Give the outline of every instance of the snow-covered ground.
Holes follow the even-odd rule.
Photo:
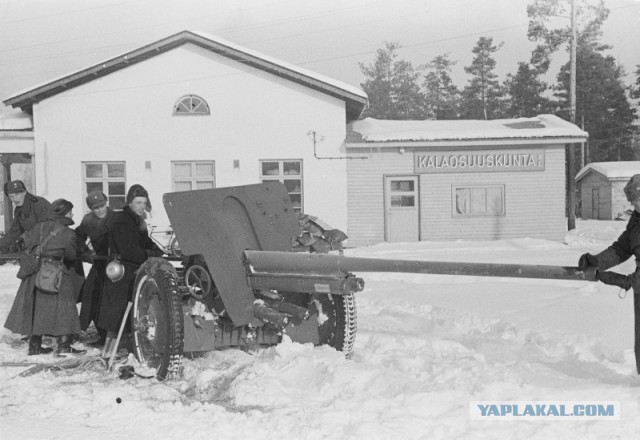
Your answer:
[[[589,282],[373,273],[360,275],[366,280],[365,292],[358,294],[358,334],[352,361],[331,349],[284,342],[276,347],[249,352],[234,349],[209,353],[204,357],[186,361],[184,378],[166,382],[137,378],[125,380],[98,368],[82,368],[65,372],[45,372],[26,377],[18,376],[26,367],[0,367],[0,439],[54,439],[446,439],[633,439],[640,433],[640,379],[635,372],[633,353],[633,294],[619,299],[619,288]],[[578,228],[567,234],[565,243],[528,239],[476,242],[471,241],[388,244],[349,250],[347,255],[406,259],[558,265],[575,265],[581,252],[598,251],[609,245],[623,229],[626,222],[578,221]],[[470,405],[474,401],[549,401],[620,402],[620,420],[470,420]],[[15,266],[4,265],[0,267],[0,317],[4,322],[18,286]],[[2,329],[0,333],[0,362],[27,362],[26,346],[18,344],[20,337]],[[634,270],[633,260],[617,268],[625,274]],[[49,354],[41,360],[52,362]]]

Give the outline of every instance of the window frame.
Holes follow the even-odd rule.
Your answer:
[[[176,181],[190,181],[192,190],[196,189],[197,182],[206,182],[211,181],[213,184],[212,188],[216,188],[216,173],[215,160],[177,160],[175,161],[171,161],[171,182],[173,191],[183,191],[176,189]],[[188,178],[182,178],[184,177],[176,178],[175,164],[191,164],[191,176]],[[197,164],[210,164],[214,174],[210,177],[200,177],[195,174]]]
[[[201,97],[197,95],[192,94],[188,94],[181,97],[174,103],[172,111],[172,115],[177,116],[210,116],[210,107],[206,100]],[[188,111],[178,111],[179,106],[188,100],[190,101],[189,105],[184,107],[189,107]],[[207,111],[194,111],[203,104]],[[199,104],[195,108],[192,106],[193,100],[198,100]]]
[[[461,184],[459,185],[452,185],[451,200],[451,208],[452,218],[456,219],[473,218],[497,218],[506,216],[506,184],[481,184],[465,185]],[[485,194],[485,204],[486,206],[489,199],[487,196],[487,190],[492,189],[500,189],[500,200],[502,211],[501,213],[478,213],[470,212],[469,214],[459,213],[457,207],[457,191],[462,189],[469,189],[470,199],[472,195],[472,189],[483,189]],[[468,202],[472,205],[472,201]]]
[[[127,184],[126,161],[81,161],[82,173],[82,177],[83,195],[85,199],[89,192],[87,185],[89,183],[101,183],[102,188],[101,190],[107,197],[109,206],[113,209],[122,209],[126,203]],[[108,172],[108,165],[112,164],[123,165],[123,177],[109,177]],[[96,178],[87,176],[87,165],[101,165],[103,177]],[[123,194],[111,194],[109,190],[109,183],[119,183],[123,183]],[[112,200],[116,198],[122,199],[122,206],[119,206]]]
[[[299,213],[304,213],[304,182],[303,159],[259,159],[259,181],[261,182],[278,181],[286,185],[285,180],[290,181],[299,180],[299,186],[298,191],[290,191],[288,187],[287,188],[287,192],[292,202],[294,212]],[[278,174],[267,175],[263,173],[263,163],[276,162],[278,163]],[[299,167],[299,174],[285,174],[285,162],[297,163]],[[295,199],[299,196],[300,207],[295,207]],[[293,194],[294,198],[291,197]]]

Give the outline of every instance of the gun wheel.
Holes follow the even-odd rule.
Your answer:
[[[169,270],[158,270],[153,273],[146,271],[139,273],[134,289],[135,293],[133,302],[132,325],[134,348],[137,357],[140,362],[150,368],[155,369],[157,378],[163,380],[181,376],[183,349],[183,322],[181,301],[176,277]]]
[[[315,299],[315,303],[318,313],[318,323],[319,341],[320,345],[328,345],[343,353],[348,360],[351,357],[355,340],[357,325],[357,318],[355,297],[353,293],[342,295],[318,295]]]

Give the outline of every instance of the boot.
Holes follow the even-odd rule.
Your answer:
[[[42,335],[32,335],[29,339],[29,344],[28,355],[32,355],[47,354],[52,352],[54,348],[48,347],[44,347],[40,344],[42,344]]]
[[[93,342],[86,344],[87,345],[94,348],[102,349],[104,346],[106,342],[107,337],[106,336],[106,331],[100,331],[100,329],[98,329],[99,339]]]
[[[73,335],[63,335],[57,337],[57,356],[80,355],[85,354],[87,350],[79,350],[72,347],[71,345],[73,341]]]

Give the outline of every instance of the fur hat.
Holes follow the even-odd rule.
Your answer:
[[[62,216],[64,216],[73,209],[73,204],[69,201],[61,198],[56,200],[52,202],[51,207],[51,211],[55,214]]]
[[[91,209],[96,209],[101,207],[105,205],[108,200],[106,196],[103,192],[99,191],[94,191],[89,193],[86,199],[87,206]]]
[[[151,210],[151,202],[149,198],[149,195],[147,191],[143,186],[138,184],[133,184],[129,189],[127,193],[126,200],[126,204],[128,205],[132,202],[135,197],[145,197],[147,200],[147,205],[146,210],[149,211]]]
[[[8,198],[9,194],[14,194],[27,191],[25,186],[23,182],[20,180],[12,180],[14,181],[9,181],[4,184],[4,190],[6,197],[7,195]]]
[[[640,174],[635,174],[637,175],[632,176],[624,188],[625,194],[629,202],[633,202],[640,199]]]

